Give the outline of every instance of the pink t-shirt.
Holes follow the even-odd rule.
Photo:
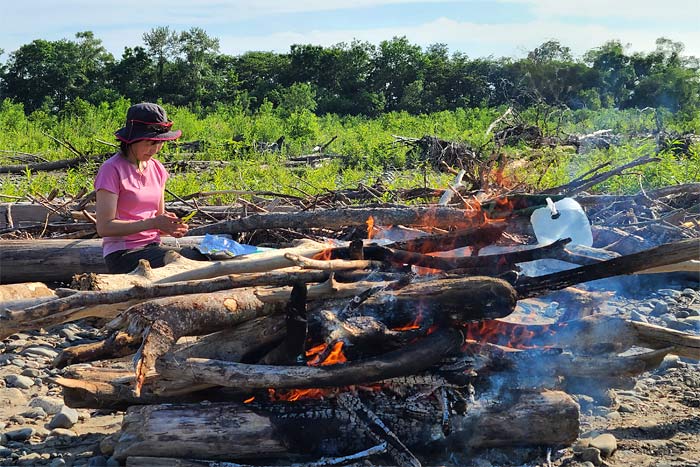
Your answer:
[[[116,219],[123,220],[139,220],[151,218],[156,216],[161,200],[168,174],[162,163],[153,158],[148,161],[143,173],[139,173],[134,165],[129,162],[126,158],[117,153],[101,165],[94,183],[95,190],[103,189],[118,195]],[[103,257],[115,251],[138,248],[154,242],[160,242],[159,230],[148,230],[126,236],[118,237],[103,237]]]

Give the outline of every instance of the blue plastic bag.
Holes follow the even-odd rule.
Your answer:
[[[215,235],[206,234],[197,248],[201,253],[209,255],[219,255],[223,254],[229,257],[239,256],[249,254],[256,253],[269,249],[267,248],[261,248],[251,245],[245,244],[241,244],[229,238]]]

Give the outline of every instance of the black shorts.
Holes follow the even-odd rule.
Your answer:
[[[105,262],[109,273],[115,274],[120,273],[128,273],[134,270],[138,265],[141,259],[148,260],[152,268],[158,268],[164,266],[164,257],[167,252],[171,251],[175,251],[186,258],[194,260],[208,260],[208,257],[203,254],[193,247],[179,248],[160,245],[159,243],[152,243],[143,247],[129,250],[122,250],[111,253],[104,257]]]

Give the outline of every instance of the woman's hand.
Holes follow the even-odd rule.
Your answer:
[[[164,234],[179,238],[183,237],[188,232],[188,225],[181,222],[179,218],[174,214],[169,212],[166,212],[153,218],[153,226]]]

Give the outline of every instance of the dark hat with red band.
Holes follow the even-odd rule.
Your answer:
[[[114,132],[117,139],[128,144],[142,140],[163,141],[176,140],[183,133],[179,130],[174,131],[170,129],[174,123],[168,119],[165,111],[160,105],[153,103],[140,103],[131,106],[127,111],[126,122],[125,126]]]

